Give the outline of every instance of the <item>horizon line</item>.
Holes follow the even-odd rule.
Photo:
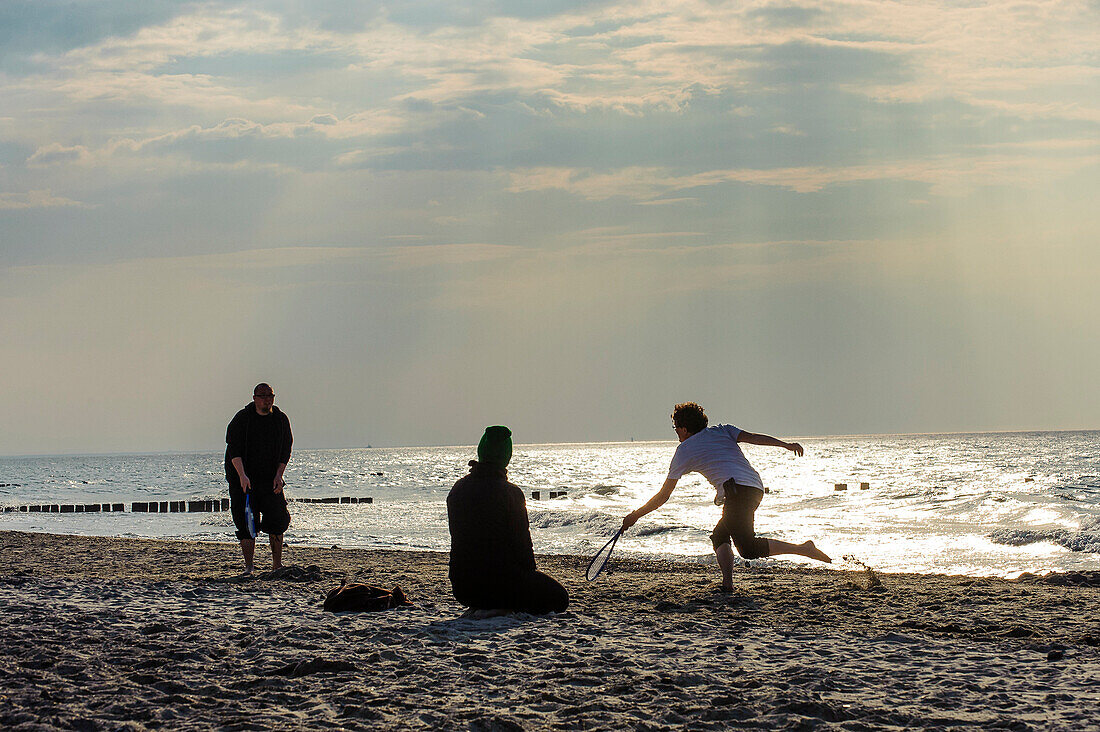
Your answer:
[[[1078,428],[1071,429],[964,430],[935,432],[858,433],[814,435],[795,435],[788,438],[795,440],[847,439],[855,438],[978,435],[991,435],[1053,433],[1099,432],[1100,428]],[[216,453],[222,451],[222,447],[203,449],[173,449],[127,452],[114,451],[96,452],[20,453],[12,454],[0,454],[0,459],[26,458],[140,456]],[[476,443],[464,444],[434,445],[371,445],[331,447],[309,446],[300,447],[299,450],[355,450],[374,449],[378,450],[411,449],[445,449],[476,448]],[[513,447],[528,447],[582,445],[607,445],[649,443],[673,443],[672,439],[631,439],[625,440],[572,441],[552,442],[515,443]]]

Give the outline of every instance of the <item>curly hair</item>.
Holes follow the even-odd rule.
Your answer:
[[[684,428],[691,434],[697,433],[707,428],[709,421],[704,411],[703,407],[694,402],[687,402],[674,405],[674,410],[671,416],[676,427]]]

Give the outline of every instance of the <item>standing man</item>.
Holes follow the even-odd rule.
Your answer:
[[[255,540],[250,533],[245,514],[245,497],[247,493],[253,514],[257,517],[259,530],[269,534],[274,570],[281,567],[283,534],[290,524],[290,517],[283,491],[285,484],[283,475],[291,454],[292,434],[288,417],[274,405],[274,392],[268,384],[260,383],[254,389],[253,402],[239,411],[228,425],[226,436],[227,447],[225,459],[226,476],[229,486],[232,514],[245,563],[245,574],[253,572]]]
[[[470,462],[470,473],[456,482],[447,497],[447,503],[451,548],[449,563],[449,576],[455,598],[470,609],[471,617],[487,617],[509,611],[522,611],[537,615],[564,611],[568,605],[568,593],[560,583],[536,569],[525,499],[521,490],[507,480],[507,467],[512,454],[511,431],[505,426],[491,426],[486,429],[477,449],[478,460]]]
[[[676,404],[672,416],[675,431],[680,443],[675,451],[667,478],[659,492],[643,506],[625,517],[622,526],[624,531],[632,526],[642,517],[658,508],[668,500],[680,477],[689,472],[700,472],[716,489],[715,505],[723,505],[722,516],[711,535],[712,544],[722,573],[722,592],[733,592],[732,573],[734,560],[731,542],[743,558],[752,559],[785,554],[794,554],[829,563],[832,559],[809,541],[797,545],[774,539],[759,538],[755,535],[754,514],[764,495],[762,480],[738,446],[742,443],[785,448],[798,456],[803,456],[803,447],[797,443],[788,443],[766,435],[747,432],[730,425],[722,424],[708,428],[708,419],[702,407],[693,402]]]

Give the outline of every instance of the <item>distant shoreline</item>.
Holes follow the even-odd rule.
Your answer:
[[[1069,434],[1100,433],[1100,428],[1037,430],[1030,429],[1008,430],[891,433],[811,435],[782,435],[785,439],[802,440],[854,439],[953,436]],[[212,454],[224,452],[224,446],[205,449],[160,450],[129,452],[75,452],[0,454],[0,459],[17,459],[127,457]],[[372,445],[356,447],[320,447],[304,445],[296,446],[295,450],[322,451],[429,449],[447,449],[475,451],[476,445]],[[656,444],[667,443],[674,446],[676,440],[666,439],[627,439],[589,442],[563,442],[515,443],[515,448],[550,447],[590,445]]]

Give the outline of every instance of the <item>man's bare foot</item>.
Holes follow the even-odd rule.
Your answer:
[[[814,542],[812,540],[808,540],[802,544],[801,547],[805,552],[804,556],[827,563],[831,563],[832,562],[831,558],[815,546]]]
[[[282,563],[278,563],[280,564],[273,564],[272,568],[272,572],[273,571],[280,569],[284,566]]]

